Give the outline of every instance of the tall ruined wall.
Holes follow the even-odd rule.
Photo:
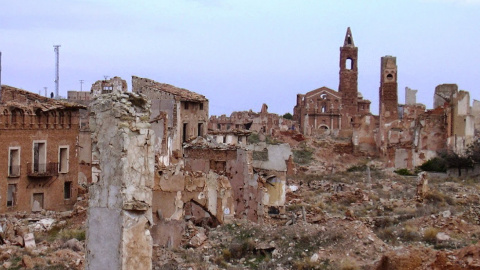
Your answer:
[[[415,105],[416,103],[416,94],[418,91],[419,90],[415,90],[408,87],[405,87],[405,105]]]
[[[91,103],[90,125],[92,132],[92,149],[93,155],[98,161],[99,176],[89,188],[89,202],[87,226],[86,269],[152,269],[152,240],[148,228],[152,223],[152,194],[154,163],[153,141],[155,137],[151,130],[148,122],[150,115],[150,105],[143,97],[133,93],[127,93],[113,92],[113,94],[101,95]]]
[[[480,101],[474,99],[472,109],[472,114],[474,117],[474,124],[475,134],[476,136],[480,136]]]
[[[445,105],[443,104],[448,103],[452,102],[454,97],[458,91],[458,86],[455,84],[443,84],[436,86],[434,96],[433,109],[435,109],[439,107]]]
[[[378,153],[376,140],[378,131],[377,127],[378,121],[375,116],[369,114],[361,116],[357,116],[354,120],[355,123],[352,138],[352,143],[354,147],[354,151],[358,153],[363,153],[369,155],[374,155]]]
[[[379,108],[380,124],[383,125],[390,122],[398,119],[398,107],[397,74],[396,57],[389,56],[381,57],[381,68],[379,96]]]
[[[128,89],[126,81],[122,79],[119,77],[115,77],[107,80],[99,80],[92,84],[90,98],[91,99],[98,96],[102,94],[106,94],[116,92],[120,93],[123,92],[127,92]]]

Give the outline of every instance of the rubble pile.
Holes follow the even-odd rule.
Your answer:
[[[62,212],[44,211],[34,214],[28,214],[24,212],[20,212],[5,214],[0,216],[0,269],[84,269],[85,251],[84,243],[85,241],[85,227],[86,214],[85,201],[79,201],[73,210]]]

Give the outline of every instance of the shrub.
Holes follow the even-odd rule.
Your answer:
[[[306,165],[310,163],[313,159],[313,150],[305,146],[298,150],[293,150],[293,158],[294,162],[299,164]]]
[[[63,229],[59,231],[58,235],[61,239],[66,240],[67,240],[75,238],[80,241],[82,241],[86,239],[86,235],[85,230],[73,229]]]
[[[403,229],[400,233],[399,235],[402,240],[407,241],[417,241],[421,239],[420,235],[415,227],[412,226],[407,224],[408,225],[405,225]]]
[[[435,172],[446,172],[447,168],[447,165],[445,160],[441,158],[437,157],[435,157],[435,158],[427,160],[427,161],[423,163],[420,167],[420,169],[424,171]]]
[[[393,243],[396,241],[396,237],[393,226],[388,227],[379,229],[376,231],[376,235],[381,239],[386,242]]]
[[[368,166],[364,164],[362,165],[355,165],[351,167],[348,168],[347,171],[348,172],[366,171],[367,167]]]
[[[438,229],[433,227],[427,227],[429,228],[425,229],[423,236],[423,240],[428,243],[433,244],[436,242],[436,236],[438,233]]]
[[[288,113],[285,113],[282,117],[286,119],[290,119],[289,120],[293,119],[293,117],[291,113],[287,112]]]
[[[248,135],[247,142],[250,144],[254,144],[260,142],[260,139],[258,134],[256,133],[251,133],[249,137]]]
[[[429,203],[433,204],[434,205],[443,205],[446,203],[449,205],[455,205],[455,200],[451,197],[439,191],[435,190],[428,192],[425,197],[425,200]]]
[[[352,259],[348,258],[341,260],[339,267],[340,270],[355,270],[359,269],[359,267],[356,261]]]
[[[396,173],[400,175],[407,176],[413,176],[416,174],[414,173],[413,173],[409,170],[405,168],[401,169],[400,169],[393,171]]]

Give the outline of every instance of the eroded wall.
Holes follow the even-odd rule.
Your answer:
[[[154,161],[153,141],[155,137],[148,122],[150,115],[150,105],[143,97],[133,93],[114,92],[110,94],[105,94],[98,96],[91,105],[90,125],[92,132],[92,149],[93,155],[98,162],[98,176],[89,188],[89,202],[87,224],[86,257],[86,269],[152,269],[152,239],[148,228],[153,223],[152,216],[152,196]]]

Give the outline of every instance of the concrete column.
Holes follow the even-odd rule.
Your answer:
[[[90,127],[92,131],[92,156],[99,161],[99,176],[89,188],[89,203],[87,225],[86,258],[86,270],[115,269],[128,269],[143,270],[152,268],[152,240],[149,229],[152,224],[152,190],[154,175],[154,162],[153,139],[155,138],[148,122],[150,115],[150,103],[138,94],[123,92],[116,92],[111,94],[99,95],[90,106]]]

